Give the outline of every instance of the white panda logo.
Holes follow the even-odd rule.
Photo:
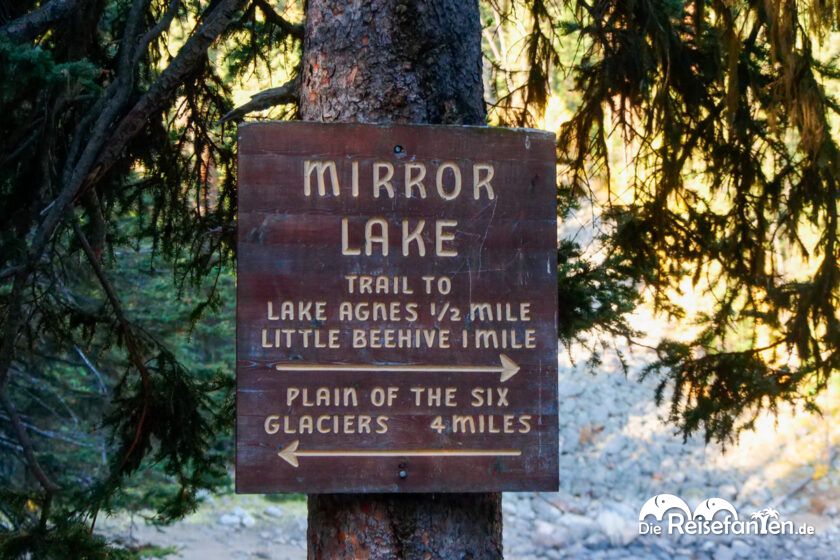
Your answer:
[[[721,498],[716,497],[705,500],[698,505],[694,511],[693,515],[693,519],[703,518],[708,521],[713,520],[716,514],[721,511],[725,511],[730,513],[734,520],[738,520],[738,515],[736,510],[730,502]]]
[[[680,498],[671,494],[659,494],[646,501],[640,510],[639,521],[643,521],[647,516],[652,515],[658,521],[662,520],[666,512],[672,509],[676,509],[681,510],[684,514],[686,519],[690,520],[692,516],[689,506]]]

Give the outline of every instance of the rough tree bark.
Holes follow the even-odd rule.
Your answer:
[[[481,76],[480,21],[477,0],[308,0],[301,82],[301,115],[304,120],[482,125],[485,117]],[[309,497],[308,555],[311,560],[390,559],[497,559],[502,557],[501,494],[365,494],[311,495]]]
[[[302,73],[301,113],[303,120],[448,124],[484,124],[485,115],[481,76],[481,30],[477,0],[309,0],[307,9]]]

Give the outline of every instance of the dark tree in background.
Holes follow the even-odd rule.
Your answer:
[[[406,3],[395,0],[372,0],[336,10],[329,0],[310,0],[307,6],[301,82],[300,110],[303,120],[483,125],[485,121],[482,80],[481,31],[477,1],[434,0]],[[309,495],[308,546],[310,559],[472,558],[492,560],[502,557],[502,527],[501,494],[361,494]]]
[[[251,49],[294,36],[298,28],[265,23],[250,25],[255,8],[240,0],[210,2],[154,1],[53,0],[45,2],[2,2],[0,37],[0,101],[4,115],[0,127],[0,224],[0,314],[0,438],[3,481],[0,485],[0,549],[10,557],[29,552],[40,558],[101,557],[109,547],[92,533],[99,511],[148,504],[156,507],[158,521],[175,520],[195,508],[197,492],[225,482],[229,449],[220,438],[229,439],[231,372],[187,367],[140,318],[149,302],[135,300],[136,275],[124,274],[125,252],[148,255],[139,271],[162,265],[175,271],[181,293],[172,290],[168,302],[158,301],[157,315],[166,315],[186,291],[196,290],[207,297],[192,304],[198,314],[222,303],[212,289],[220,270],[231,262],[234,236],[234,127],[216,125],[232,104],[222,71],[210,62],[211,48],[230,36],[231,75],[248,59],[238,44],[259,33]],[[144,489],[133,484],[146,476],[156,482]],[[190,314],[180,320],[186,337]]]
[[[0,0],[0,449],[0,549],[4,554],[62,558],[72,549],[79,558],[129,555],[94,536],[98,512],[153,505],[160,523],[179,518],[195,508],[197,492],[223,485],[230,453],[232,373],[222,357],[208,368],[209,348],[186,359],[172,341],[192,335],[191,347],[211,336],[200,319],[221,320],[235,243],[235,123],[259,111],[276,118],[463,123],[482,122],[475,30],[482,26],[485,55],[483,76],[490,124],[537,125],[552,89],[571,87],[579,102],[558,133],[559,203],[564,219],[584,208],[597,214],[598,252],[562,239],[559,249],[560,335],[567,345],[592,333],[637,338],[623,317],[643,301],[677,318],[685,313],[673,297],[688,281],[711,301],[693,341],[663,341],[648,372],[663,379],[659,396],[671,398],[672,419],[687,435],[700,429],[708,439],[728,440],[764,410],[787,400],[809,406],[837,371],[840,357],[838,242],[838,105],[829,93],[840,81],[838,68],[820,54],[837,47],[837,2],[778,0],[487,1],[476,8],[454,0],[311,1],[305,23],[300,2],[270,0]],[[502,29],[515,23],[526,26],[519,66],[506,66]],[[276,74],[292,77],[238,105],[235,90]],[[151,302],[138,297],[155,270],[170,271],[174,282]],[[498,535],[498,497],[488,496],[477,516],[488,535]],[[628,178],[619,183],[610,157],[617,138],[634,165]],[[376,502],[386,516],[402,515],[427,508],[384,498]],[[333,524],[337,505],[328,498],[313,503],[313,512]],[[449,497],[448,511],[457,511],[459,497]],[[488,555],[498,553],[498,542],[491,537]],[[400,530],[404,543],[416,537]]]

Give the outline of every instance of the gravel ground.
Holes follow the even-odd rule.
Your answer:
[[[505,549],[508,560],[528,560],[566,558],[605,559],[691,559],[784,558],[837,559],[840,542],[840,479],[831,449],[838,449],[837,407],[823,418],[783,413],[778,420],[763,418],[756,433],[746,434],[724,454],[718,446],[705,444],[701,438],[684,440],[660,419],[665,409],[652,403],[654,379],[639,383],[636,373],[646,357],[640,355],[627,375],[614,363],[605,363],[594,376],[581,365],[573,365],[560,358],[560,491],[556,493],[512,493],[504,495]],[[161,529],[142,525],[131,526],[125,518],[109,519],[99,529],[114,539],[175,547],[179,558],[201,560],[265,558],[283,560],[305,559],[305,505],[302,501],[275,503],[258,496],[210,496],[197,514],[173,526]],[[815,536],[723,536],[709,537],[638,535],[638,510],[647,499],[663,492],[679,496],[692,508],[707,498],[721,497],[734,504],[742,519],[769,505],[780,512],[780,519],[814,525]],[[840,402],[837,388],[825,397],[831,403]]]
[[[772,418],[764,418],[757,433],[746,434],[724,454],[720,446],[708,445],[700,438],[684,439],[660,419],[666,409],[651,402],[655,380],[638,381],[637,372],[645,357],[641,355],[626,376],[617,363],[607,364],[596,377],[581,367],[561,362],[560,372],[561,488],[559,493],[506,494],[504,500],[506,557],[511,560],[570,558],[602,559],[658,558],[732,559],[737,558],[786,558],[837,559],[840,542],[840,479],[836,467],[826,468],[826,452],[838,444],[837,416],[820,418],[783,413],[777,424]],[[638,518],[640,508],[650,497],[664,493],[678,495],[692,508],[707,498],[723,497],[734,505],[742,519],[768,506],[779,510],[781,519],[814,525],[815,536],[681,536],[639,535]],[[832,393],[825,400],[837,399]]]

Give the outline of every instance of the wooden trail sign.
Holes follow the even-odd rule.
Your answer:
[[[435,492],[556,490],[558,483],[556,281],[556,236],[554,135],[543,131],[468,127],[287,122],[247,124],[240,127],[239,156],[237,327],[237,443],[236,484],[238,492]]]

